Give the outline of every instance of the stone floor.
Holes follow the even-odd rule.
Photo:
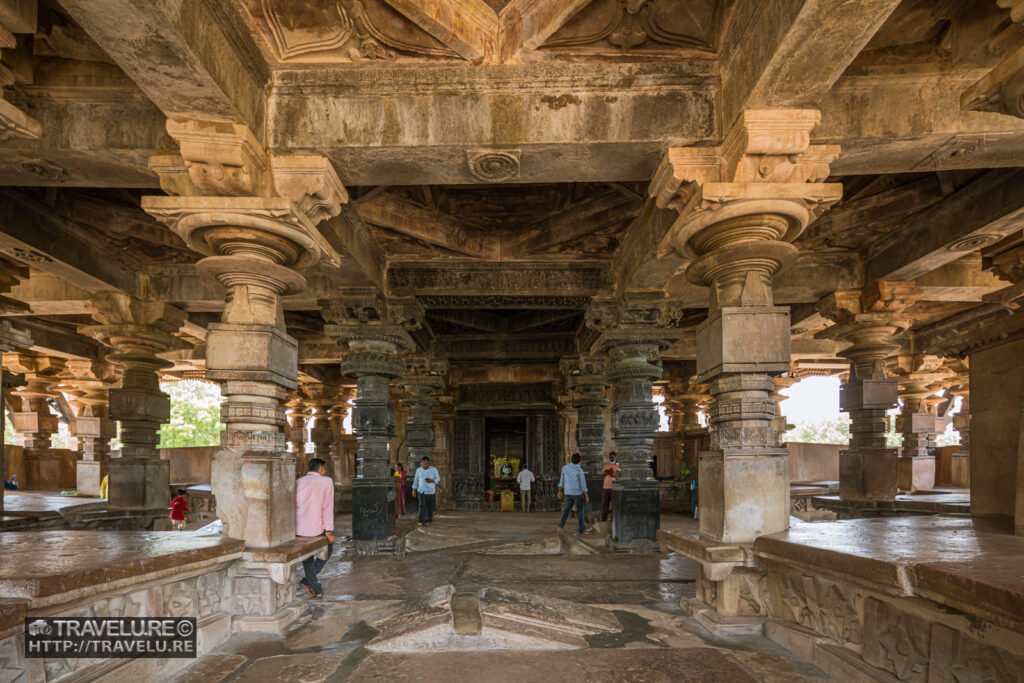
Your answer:
[[[715,638],[683,613],[679,599],[694,595],[694,563],[677,555],[616,555],[603,550],[599,539],[580,545],[574,535],[557,536],[555,513],[448,513],[439,514],[433,527],[416,529],[408,536],[406,557],[355,557],[346,551],[333,556],[321,576],[327,598],[310,601],[310,611],[283,636],[240,634],[171,680],[184,681],[487,681],[786,681],[827,680],[826,675],[762,637]],[[338,518],[338,533],[344,533],[349,518]]]

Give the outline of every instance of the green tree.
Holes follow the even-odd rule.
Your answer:
[[[170,421],[160,428],[160,448],[204,446],[218,445],[220,441],[220,431],[225,427],[220,421],[221,394],[219,386],[213,383],[190,380],[176,382],[162,383],[160,388],[170,395],[171,403]]]

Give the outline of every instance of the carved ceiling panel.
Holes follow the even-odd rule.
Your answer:
[[[384,251],[392,258],[471,258],[488,261],[516,258],[563,259],[573,257],[608,259],[618,250],[622,234],[642,208],[641,189],[630,184],[590,183],[561,183],[542,185],[517,184],[474,186],[426,186],[361,189],[354,193],[356,209]]]
[[[597,55],[641,55],[647,53],[654,55],[683,51],[710,56],[716,48],[718,33],[726,3],[715,0],[593,0],[541,45],[541,50]]]
[[[977,171],[915,173],[843,177],[844,195],[840,202],[810,225],[794,244],[804,251],[829,251],[868,254],[872,245],[891,233],[906,221],[942,200],[977,177]]]
[[[283,63],[348,63],[368,61],[461,60],[459,55],[413,23],[382,0],[244,0],[245,6],[276,59]]]

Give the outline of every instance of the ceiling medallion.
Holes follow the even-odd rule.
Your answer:
[[[509,181],[519,177],[520,169],[520,150],[495,151],[489,150],[487,151],[467,151],[467,159],[470,173],[480,181],[495,183]]]

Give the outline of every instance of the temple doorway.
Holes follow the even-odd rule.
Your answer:
[[[485,447],[488,458],[484,474],[485,491],[492,491],[495,501],[499,499],[502,491],[509,490],[518,491],[517,478],[520,468],[527,464],[526,433],[526,416],[517,417],[485,417]]]

